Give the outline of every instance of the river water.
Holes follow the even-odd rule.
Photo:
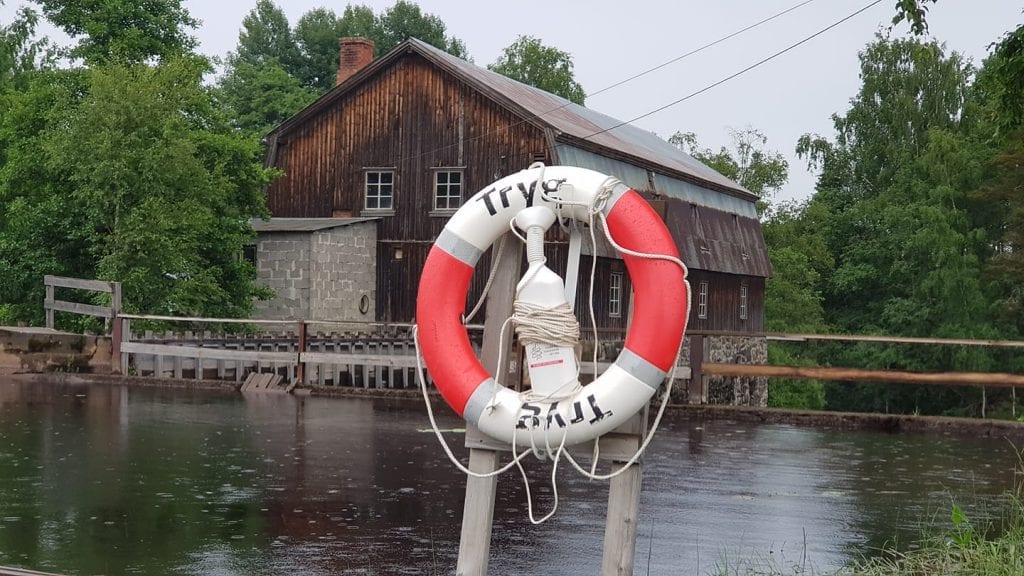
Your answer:
[[[214,392],[94,385],[32,384],[0,380],[0,564],[68,574],[303,575],[454,574],[465,481],[445,457],[430,429],[421,403],[410,400],[301,398],[271,395],[252,397]],[[1016,456],[1009,442],[936,435],[897,435],[696,419],[669,412],[645,462],[636,563],[637,575],[708,574],[723,570],[803,567],[825,573],[892,540],[905,547],[922,534],[922,523],[943,523],[955,501],[979,524],[997,511],[1000,495],[1011,487]],[[529,523],[522,480],[510,473],[499,480],[489,574],[598,574],[608,485],[583,479],[568,466],[560,466],[557,482],[560,507],[552,520],[538,527]],[[527,462],[539,516],[553,504],[548,462]],[[457,430],[463,422],[441,409],[440,427]],[[449,442],[458,447],[461,433],[448,432]]]

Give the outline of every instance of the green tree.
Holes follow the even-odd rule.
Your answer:
[[[992,243],[979,218],[985,209],[970,194],[985,178],[993,151],[992,123],[972,68],[957,53],[948,54],[938,43],[878,38],[860,54],[862,86],[846,115],[834,115],[835,141],[805,134],[798,143],[798,152],[821,171],[816,194],[808,205],[826,218],[819,231],[835,261],[835,268],[823,278],[825,321],[837,331],[915,336],[995,338],[999,334],[993,313],[991,285],[982,276]],[[940,390],[917,387],[839,386],[828,387],[828,405],[840,408],[935,413],[970,413],[979,399],[973,390]],[[837,365],[920,370],[986,370],[995,365],[993,354],[976,349],[945,350],[933,347],[884,347],[862,345],[831,349],[828,360]]]
[[[231,58],[233,64],[237,62],[253,65],[275,62],[292,72],[299,66],[300,52],[286,16],[271,0],[259,0],[256,6],[243,19],[237,47]]]
[[[28,73],[39,68],[52,64],[55,55],[47,39],[36,39],[36,30],[38,23],[38,15],[31,9],[23,7],[18,10],[17,15],[11,23],[0,27],[0,93],[9,88],[23,89]]]
[[[582,106],[585,100],[585,93],[581,84],[575,80],[572,57],[568,52],[543,44],[540,39],[530,36],[519,36],[514,43],[505,48],[498,60],[488,66],[489,69],[513,79],[560,96]]]
[[[0,147],[7,156],[0,173],[0,284],[8,301],[4,321],[41,320],[41,274],[50,273],[122,281],[125,308],[133,312],[242,317],[251,309],[252,296],[262,294],[254,285],[254,269],[238,257],[243,242],[252,236],[248,217],[265,214],[262,188],[270,174],[260,166],[257,141],[234,130],[201,79],[208,69],[201,58],[169,59],[158,66],[107,64],[84,70],[42,72],[35,74],[27,90],[5,95],[8,111],[0,123]]]
[[[785,184],[788,178],[788,163],[779,152],[766,149],[768,139],[754,127],[741,130],[731,130],[732,148],[722,147],[717,151],[701,146],[696,135],[691,132],[677,132],[668,141],[703,163],[762,197],[759,207],[763,220],[763,228],[774,275],[766,282],[765,327],[768,331],[817,333],[825,331],[821,292],[821,271],[830,267],[831,261],[826,248],[814,232],[815,228],[805,216],[803,205],[787,204],[769,208],[768,198]],[[767,401],[774,407],[821,409],[825,404],[824,386],[820,381],[772,379]],[[815,358],[802,349],[771,341],[768,352],[770,363],[778,365],[815,365]]]
[[[244,61],[235,61],[225,76],[219,81],[223,101],[232,113],[232,120],[237,127],[256,136],[261,137],[314,100],[317,93],[302,86],[298,79],[288,74],[286,70],[275,61],[252,63]]]
[[[695,134],[691,132],[676,132],[668,141],[698,160],[739,184],[762,199],[757,206],[762,213],[767,209],[769,200],[788,180],[788,162],[780,152],[764,150],[767,143],[767,137],[759,131],[749,127],[742,130],[729,130],[734,144],[732,149],[721,147],[717,152],[699,145]]]
[[[150,0],[143,2],[126,2],[122,0],[37,0],[47,18],[73,38],[78,39],[78,43],[70,52],[71,56],[81,58],[90,64],[111,61],[134,63],[165,59],[191,53],[196,41],[188,32],[198,24],[181,5],[181,0]]]
[[[307,65],[285,15],[271,0],[260,0],[244,19],[236,51],[228,56],[225,72],[219,83],[223,100],[232,112],[235,125],[246,132],[261,136],[311,102],[316,96],[315,92],[303,86],[301,75]]]
[[[294,35],[302,55],[302,66],[294,72],[304,86],[311,88],[322,94],[334,86],[339,63],[339,39],[346,37],[361,37],[373,39],[377,33],[377,21],[371,7],[348,5],[340,18],[331,10],[319,8],[304,13],[295,26]]]
[[[912,33],[919,36],[927,33],[928,29],[926,19],[929,3],[935,4],[938,0],[896,0],[896,13],[892,20],[894,26],[904,21],[908,22],[911,28]]]
[[[397,0],[393,6],[384,10],[378,17],[375,34],[371,37],[375,42],[375,52],[382,55],[409,38],[416,38],[460,58],[468,59],[468,54],[464,42],[447,34],[447,28],[443,20],[432,14],[424,14],[417,4],[404,0]]]

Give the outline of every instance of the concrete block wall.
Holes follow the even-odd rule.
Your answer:
[[[267,286],[274,290],[276,297],[268,301],[256,301],[252,318],[263,319],[296,320],[308,318],[311,280],[310,271],[311,236],[309,232],[276,232],[260,234],[257,239],[257,284]]]
[[[345,321],[374,321],[376,286],[376,222],[364,222],[317,232],[312,235],[310,268],[311,274],[309,319],[314,320]],[[362,301],[365,305],[364,311],[359,308]]]

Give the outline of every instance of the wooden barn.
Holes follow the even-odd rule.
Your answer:
[[[363,219],[375,222],[376,284],[371,295],[373,321],[412,322],[418,278],[427,253],[449,216],[469,197],[496,179],[536,162],[580,166],[613,175],[646,196],[664,217],[689,268],[693,294],[690,329],[756,332],[763,330],[765,281],[771,271],[753,194],[653,134],[457,58],[417,40],[409,40],[374,61],[372,43],[363,39],[342,39],[338,86],[268,134],[268,164],[285,173],[268,188],[268,205],[274,219]],[[600,327],[623,328],[629,304],[629,282],[620,259],[599,257],[594,303]],[[564,270],[568,243],[563,239],[548,250],[553,269]],[[489,264],[480,261],[475,288],[481,286]],[[577,294],[581,301],[587,294],[585,278]],[[580,269],[590,269],[587,256]]]

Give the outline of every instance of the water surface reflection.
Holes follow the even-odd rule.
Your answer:
[[[242,396],[194,391],[0,382],[0,563],[71,574],[449,574],[455,570],[464,481],[436,445],[420,404],[415,401]],[[859,433],[718,421],[701,422],[670,413],[646,461],[637,550],[637,574],[705,574],[724,561],[773,561],[780,567],[805,561],[824,571],[895,538],[905,542],[919,535],[921,518],[945,518],[953,498],[979,516],[1010,485],[1015,458],[1009,443],[948,437]],[[526,520],[524,489],[513,475],[500,480],[490,574],[598,574],[607,485],[581,479],[566,466],[559,479],[560,509],[552,521],[537,528]],[[546,464],[529,464],[541,509],[552,504]],[[441,427],[460,427],[463,423],[441,410]]]

